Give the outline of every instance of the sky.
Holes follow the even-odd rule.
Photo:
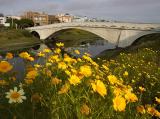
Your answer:
[[[50,14],[65,13],[69,13],[75,15],[87,16],[91,18],[99,18],[109,20],[125,21],[136,22],[158,23],[160,23],[160,0],[0,0],[0,13],[2,13],[6,15],[20,15],[29,10],[29,11],[33,11],[46,12]]]

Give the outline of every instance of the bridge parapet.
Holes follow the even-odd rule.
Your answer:
[[[63,23],[48,25],[35,27],[27,28],[28,30],[37,32],[39,34],[40,38],[41,39],[45,39],[56,32],[60,31],[64,29],[69,29],[73,28],[88,31],[97,35],[107,40],[116,46],[125,47],[130,45],[138,38],[144,35],[155,33],[160,33],[160,24],[146,24],[128,23],[121,23],[103,22],[84,22],[82,23]]]

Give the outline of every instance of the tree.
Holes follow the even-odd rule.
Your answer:
[[[32,20],[28,19],[22,19],[17,22],[18,26],[18,28],[25,29],[23,28],[32,27],[34,26],[34,22]]]

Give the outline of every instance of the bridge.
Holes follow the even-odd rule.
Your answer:
[[[32,27],[26,29],[30,31],[30,32],[37,36],[41,39],[43,40],[56,33],[62,30],[69,29],[78,29],[90,32],[101,37],[102,38],[115,45],[115,47],[125,47],[130,45],[139,38],[149,34],[160,33],[160,24],[153,24],[135,23],[127,23],[109,22],[83,22],[81,23],[60,23],[42,26]]]

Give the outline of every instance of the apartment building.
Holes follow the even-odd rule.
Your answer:
[[[60,23],[61,21],[54,15],[48,15],[48,24]]]
[[[55,16],[60,20],[60,22],[64,23],[62,22],[67,23],[68,23],[72,22],[73,18],[74,17],[69,14],[59,14]]]
[[[48,19],[48,14],[44,13],[35,12],[29,11],[30,12],[25,12],[23,16],[21,17],[24,18],[33,20],[35,26],[38,26],[41,25],[39,26],[43,25],[47,25],[49,20]]]

